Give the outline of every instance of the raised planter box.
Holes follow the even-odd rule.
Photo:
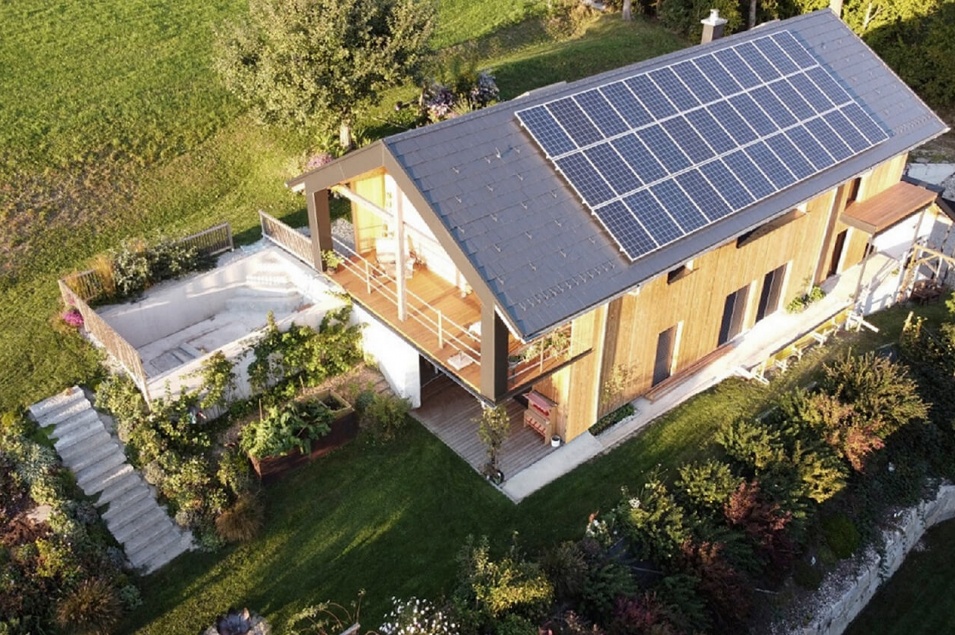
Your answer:
[[[311,452],[306,456],[296,449],[286,455],[259,459],[249,457],[257,474],[263,482],[267,484],[275,481],[288,472],[304,465],[355,439],[358,433],[358,419],[353,407],[334,391],[326,391],[315,396],[314,399],[322,401],[331,408],[333,417],[329,434],[311,442]]]

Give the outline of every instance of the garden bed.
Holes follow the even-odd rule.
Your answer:
[[[311,450],[307,455],[296,448],[282,456],[266,457],[259,459],[250,456],[253,467],[262,482],[267,484],[276,481],[290,471],[298,468],[348,443],[356,438],[359,430],[358,417],[353,407],[333,390],[325,390],[313,397],[309,401],[320,401],[332,411],[332,419],[329,432],[320,438],[311,442]]]

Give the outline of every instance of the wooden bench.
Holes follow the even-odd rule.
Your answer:
[[[677,374],[671,376],[654,386],[642,396],[652,402],[669,391],[678,386],[706,366],[725,355],[735,347],[736,343],[734,340],[726,343],[697,360],[687,367],[683,369]]]

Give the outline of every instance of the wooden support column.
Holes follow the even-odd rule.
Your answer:
[[[407,316],[406,305],[406,264],[407,260],[405,250],[406,242],[403,215],[403,197],[396,187],[395,198],[395,215],[396,227],[395,231],[396,251],[396,269],[395,273],[397,290],[397,309],[399,321],[405,321]]]
[[[484,304],[482,308],[481,326],[482,330],[481,343],[481,369],[480,382],[481,392],[484,396],[494,400],[507,392],[508,386],[507,378],[508,370],[508,345],[509,335],[507,327],[497,315],[492,304]]]
[[[329,200],[329,189],[323,189],[306,195],[307,206],[313,262],[313,266],[316,270],[324,271],[326,266],[322,258],[322,252],[326,250],[333,250]]]
[[[860,313],[864,313],[864,307],[858,307],[861,292],[863,285],[863,279],[866,267],[871,257],[871,251],[874,250],[872,246],[874,236],[870,234],[868,237],[865,250],[865,256],[861,264],[857,284],[852,303],[853,307],[858,309]]]

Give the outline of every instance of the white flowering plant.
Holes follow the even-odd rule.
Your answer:
[[[427,599],[411,598],[405,600],[392,597],[392,610],[385,616],[385,620],[379,630],[382,635],[451,635],[458,633],[458,626],[448,614],[440,609]]]

